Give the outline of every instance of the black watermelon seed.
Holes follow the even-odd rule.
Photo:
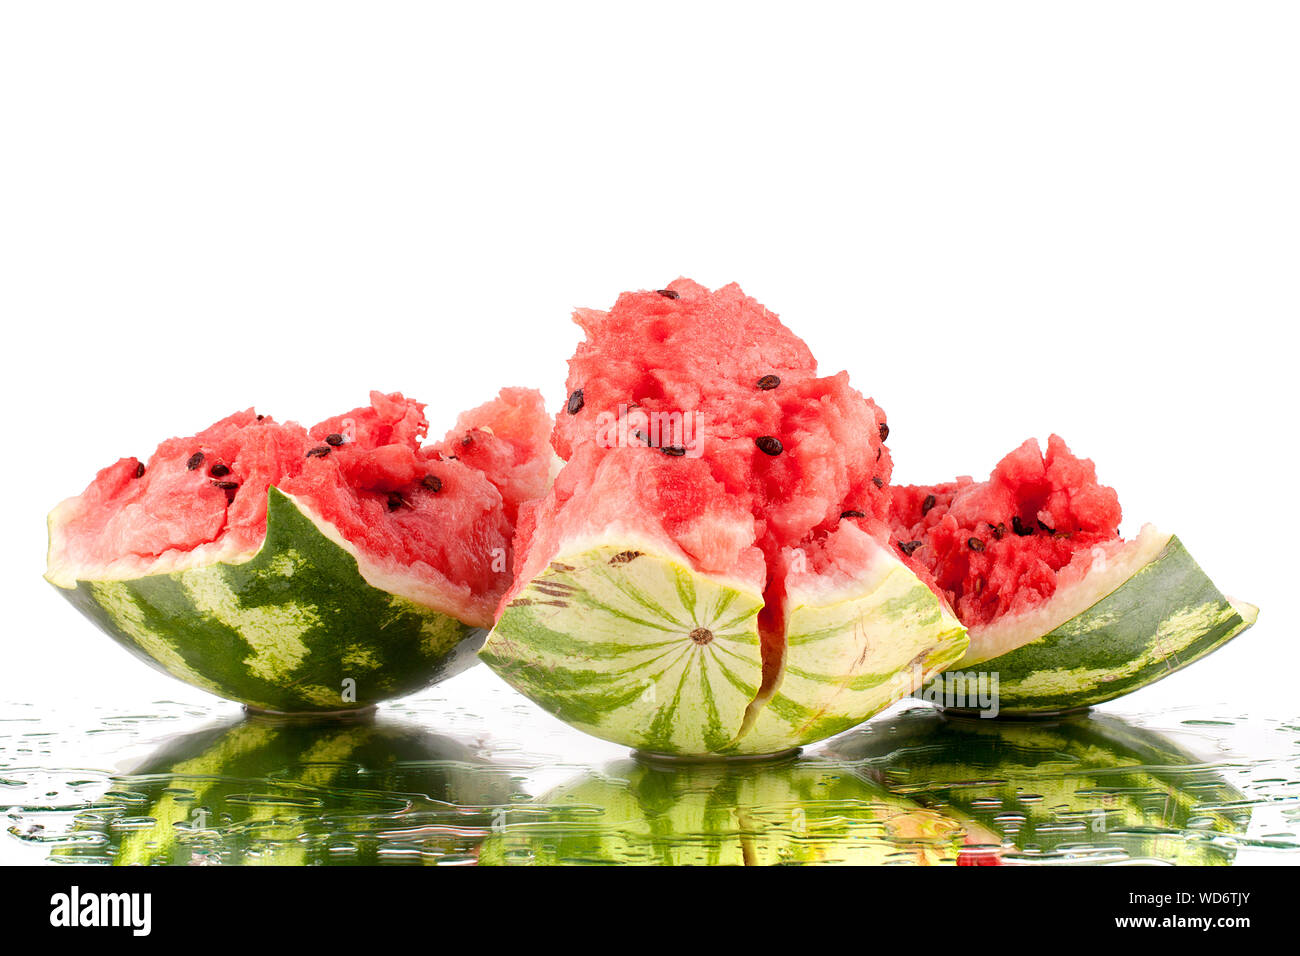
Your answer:
[[[568,414],[575,415],[584,407],[584,396],[583,389],[580,388],[573,391],[568,399],[566,407]]]
[[[236,490],[240,487],[238,482],[225,480],[214,481],[215,488],[216,487],[223,490],[230,491]]]
[[[866,516],[864,512],[853,509],[842,511],[840,517],[841,519],[850,518],[862,518]]]
[[[1034,529],[1025,527],[1018,515],[1012,518],[1012,526],[1014,533],[1018,536],[1025,536],[1032,535]]]
[[[643,552],[632,550],[626,550],[616,554],[609,559],[607,563],[611,565],[616,565],[625,564],[641,556]]]
[[[1055,533],[1055,530],[1051,528],[1040,519],[1036,521],[1039,527],[1039,528],[1046,532],[1053,534]]]
[[[140,478],[144,475],[145,471],[145,466],[143,462],[138,462],[135,472],[135,478]]]
[[[426,474],[421,480],[422,487],[432,492],[436,493],[440,491],[442,487],[442,482],[439,477],[431,474]]]
[[[878,462],[882,456],[883,452],[883,448],[879,447],[878,446],[875,460]]]
[[[335,433],[331,433],[324,438],[326,444],[336,447],[342,445],[344,442],[344,438],[341,434]]]
[[[201,465],[205,457],[203,452],[196,452],[188,459],[186,464],[187,470],[191,471],[196,469]]]
[[[921,512],[922,516],[924,516],[937,504],[934,494],[928,494],[923,501]]]
[[[919,540],[914,540],[905,542],[899,542],[897,546],[903,554],[910,557],[922,544],[923,542]]]
[[[678,292],[668,289],[660,289],[656,291],[658,295],[674,300],[679,299],[680,295]]]
[[[985,547],[984,542],[980,539],[973,536],[967,539],[967,544],[970,549],[977,552],[983,551]]]
[[[331,449],[328,445],[320,445],[309,450],[306,454],[306,458],[319,457],[323,457],[329,454]]]
[[[883,479],[877,476],[872,478],[872,482],[878,489],[883,488],[884,484]]]
[[[686,453],[686,449],[682,446],[663,446],[660,450],[665,455],[671,457],[683,457]]]
[[[638,429],[639,430],[634,430],[633,435],[637,440],[648,446],[651,444],[650,437],[645,433]]]
[[[396,492],[389,492],[387,499],[387,507],[390,512],[395,511],[401,507],[408,504],[400,493]]]
[[[209,471],[209,476],[216,478],[221,478],[230,474],[230,468],[223,463],[219,462],[212,465]]]
[[[569,597],[575,590],[574,586],[558,581],[533,581],[532,586],[537,592],[552,597]]]
[[[761,436],[754,440],[758,448],[765,454],[771,456],[779,456],[783,451],[783,444],[779,439],[772,436]]]
[[[472,445],[474,441],[474,436],[470,433],[463,436],[460,443],[462,447],[468,447]]]
[[[995,527],[992,523],[987,523],[996,540],[1001,540],[1006,532],[1006,528],[1005,523],[999,522]]]
[[[757,388],[761,390],[770,390],[774,389],[780,385],[780,377],[774,374],[768,374],[759,378],[756,383]]]
[[[879,435],[882,442],[887,440],[890,433],[890,429],[887,423],[881,423],[879,426]]]

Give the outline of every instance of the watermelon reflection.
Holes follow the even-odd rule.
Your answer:
[[[1242,795],[1211,767],[1167,737],[1111,715],[1090,712],[1054,720],[1006,721],[947,716],[927,708],[916,708],[833,740],[831,750],[896,795],[998,833],[1003,863],[1101,863],[1147,861],[1199,865],[1230,864],[1235,856],[1234,836],[1244,834],[1250,817]]]
[[[323,721],[256,717],[220,723],[171,741],[132,772],[115,779],[113,791],[78,819],[71,841],[53,852],[56,862],[131,864],[293,864],[471,863],[494,818],[493,807],[508,802],[515,788],[511,778],[459,742],[380,715]]]
[[[482,845],[481,864],[562,865],[579,864],[694,865],[855,864],[956,864],[970,836],[956,820],[892,794],[842,761],[814,757],[773,764],[619,762],[581,777],[546,794],[533,806],[512,808],[503,827]]]

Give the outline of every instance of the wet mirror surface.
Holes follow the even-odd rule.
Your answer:
[[[238,706],[196,696],[129,707],[86,704],[50,709],[22,702],[0,704],[0,799],[8,835],[0,839],[0,862],[64,865],[203,864],[351,865],[770,864],[1008,865],[1300,863],[1300,724],[1205,708],[1146,714],[1102,710],[1044,722],[951,718],[914,701],[791,759],[768,763],[699,764],[645,761],[564,727],[518,697],[480,668],[423,697],[401,701],[359,718],[306,721],[249,717]]]

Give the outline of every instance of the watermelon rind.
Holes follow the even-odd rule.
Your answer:
[[[1255,623],[1259,610],[1252,605],[1230,600],[1215,586],[1177,537],[1171,535],[1152,557],[1112,591],[1086,609],[1040,634],[1031,634],[1011,651],[981,659],[981,635],[973,629],[971,651],[951,669],[969,678],[974,674],[997,675],[997,716],[1021,717],[1064,713],[1112,700],[1165,678],[1214,651]]]
[[[109,791],[83,812],[51,853],[52,862],[127,865],[237,864],[242,865],[371,865],[387,863],[468,863],[498,816],[494,808],[509,803],[517,787],[513,777],[455,739],[434,734],[417,725],[372,713],[307,719],[255,715],[235,721],[221,721],[173,739],[128,772],[114,777]]]
[[[751,752],[764,752],[821,740],[848,729],[877,714],[961,658],[968,645],[966,631],[949,610],[911,570],[883,547],[874,547],[874,560],[853,579],[851,586],[824,590],[791,583],[786,600],[786,650],[780,683],[749,726],[743,743]]]
[[[993,832],[1002,845],[998,855],[1004,863],[1060,864],[1156,862],[1195,865],[1228,865],[1234,860],[1238,839],[1246,834],[1251,816],[1245,796],[1217,769],[1164,734],[1108,713],[1089,712],[1035,721],[998,721],[942,713],[927,707],[916,707],[835,739],[828,751],[898,796],[940,809]]]
[[[128,578],[78,577],[72,587],[62,580],[51,580],[69,601],[130,652],[156,668],[198,688],[259,710],[282,713],[330,712],[360,709],[428,687],[470,667],[486,632],[424,604],[381,588],[363,578],[355,555],[339,542],[336,530],[313,517],[292,498],[273,487],[268,490],[266,537],[260,549],[251,556]]]
[[[819,740],[857,724],[914,690],[923,679],[958,659],[966,647],[965,629],[912,572],[884,549],[853,589],[826,593],[792,593],[788,596],[787,655],[775,692],[758,701],[763,675],[758,619],[764,596],[752,584],[698,572],[686,557],[622,533],[568,544],[508,601],[479,656],[508,683],[555,716],[590,734],[647,753],[692,757],[774,754]]]
[[[592,771],[543,795],[535,803],[512,806],[503,825],[482,844],[479,865],[553,866],[570,865],[760,866],[775,865],[950,865],[956,862],[969,835],[961,825],[946,814],[895,796],[840,761],[814,758],[763,764],[729,762],[660,764],[643,760],[623,761]]]

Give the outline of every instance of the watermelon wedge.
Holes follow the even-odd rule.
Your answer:
[[[966,477],[934,486],[892,486],[891,520],[896,548],[905,561],[948,603],[969,630],[970,646],[954,670],[997,676],[998,713],[1015,716],[1058,714],[1107,701],[1157,681],[1218,649],[1255,622],[1259,609],[1222,595],[1177,538],[1148,525],[1129,541],[1120,536],[1121,509],[1115,491],[1098,483],[1093,462],[1075,456],[1060,436],[1050,437],[1046,453],[1031,439],[1003,459],[984,483]]]
[[[587,334],[570,363],[567,400],[556,421],[552,444],[566,462],[547,497],[522,508],[515,545],[516,576],[480,656],[506,681],[556,716],[589,733],[639,750],[681,756],[772,754],[824,738],[868,718],[959,658],[967,647],[963,626],[889,544],[889,456],[884,412],[850,386],[846,373],[820,378],[808,347],[772,314],[734,285],[713,291],[681,278],[662,290],[623,294],[610,312],[579,310],[574,318]]]
[[[465,415],[441,443],[421,445],[427,426],[423,405],[395,394],[372,393],[370,404],[307,429],[244,410],[193,436],[164,441],[146,463],[129,457],[102,470],[82,495],[63,502],[50,515],[47,578],[82,612],[137,656],[180,680],[263,711],[284,712],[351,710],[419,690],[474,663],[474,652],[510,579],[509,562],[514,517],[522,500],[544,493],[550,477],[549,421],[539,392],[507,388],[494,402]]]

